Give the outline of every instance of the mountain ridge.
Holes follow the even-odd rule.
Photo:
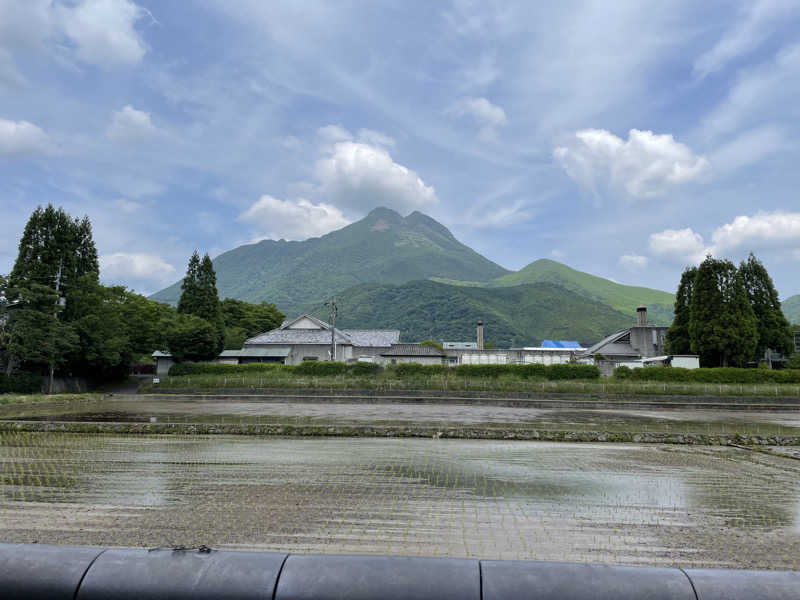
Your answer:
[[[447,228],[428,216],[416,211],[405,217],[390,209],[379,206],[362,219],[323,236],[302,241],[268,240],[241,246],[221,254],[214,259],[219,295],[253,302],[266,301],[274,303],[284,312],[295,312],[301,304],[325,299],[354,285],[371,282],[400,284],[409,281],[438,276],[484,281],[511,273],[457,240]],[[180,294],[180,281],[150,296],[155,300],[176,304]]]

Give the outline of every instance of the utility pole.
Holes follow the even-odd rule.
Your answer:
[[[338,312],[335,297],[329,301],[324,304],[330,308],[331,332],[331,361],[335,361],[336,359],[335,329],[335,324],[337,313]]]
[[[58,309],[61,304],[60,291],[62,272],[62,260],[60,260],[57,272],[55,287],[56,296],[53,316],[54,320],[52,328],[50,361],[49,368],[49,378],[48,395],[53,393],[54,376],[55,354],[55,347],[56,329]]]

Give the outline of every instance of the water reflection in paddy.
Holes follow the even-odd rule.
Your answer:
[[[178,544],[310,552],[358,552],[766,568],[800,568],[800,528],[797,521],[800,498],[800,462],[736,449],[676,446],[388,439],[292,439],[215,436],[100,436],[31,433],[3,435],[0,442],[0,540],[29,542],[161,546]]]
[[[132,396],[69,404],[19,405],[0,406],[0,419],[63,421],[206,423],[263,423],[371,425],[434,424],[455,424],[496,426],[519,425],[547,429],[650,431],[715,433],[746,433],[800,435],[800,410],[790,405],[781,410],[744,410],[730,409],[676,408],[665,405],[663,409],[612,408],[597,409],[587,402],[586,408],[493,406],[472,403],[456,404],[379,403],[272,400],[266,401],[164,399],[154,400]]]

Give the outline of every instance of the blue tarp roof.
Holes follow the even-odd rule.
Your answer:
[[[541,343],[543,348],[557,348],[574,349],[581,348],[580,344],[576,341],[563,341],[545,340]]]

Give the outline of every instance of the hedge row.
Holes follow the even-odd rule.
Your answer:
[[[170,367],[169,376],[195,375],[213,375],[244,374],[255,373],[273,370],[285,367],[280,363],[262,363],[230,364],[201,362],[197,363],[193,362],[183,362],[174,364]]]
[[[378,364],[364,363],[348,364],[339,362],[317,361],[309,361],[296,365],[284,365],[280,363],[250,363],[237,365],[220,363],[195,363],[189,362],[173,364],[169,371],[169,376],[194,375],[220,375],[251,374],[280,371],[287,374],[291,373],[304,375],[323,376],[345,375],[364,376],[374,374],[382,370]]]
[[[633,369],[623,366],[615,368],[614,376],[619,379],[625,379],[633,381],[648,381],[689,383],[773,384],[785,383],[792,384],[800,384],[800,369],[769,370],[765,369],[723,368],[709,368],[689,369],[674,367],[648,367]]]
[[[539,364],[521,365],[461,365],[453,367],[445,365],[425,365],[414,363],[403,363],[387,367],[386,370],[399,377],[429,376],[446,374],[461,377],[492,378],[503,376],[513,376],[526,379],[567,380],[578,379],[598,379],[601,373],[594,365],[543,365]],[[371,363],[344,364],[340,362],[318,361],[308,361],[295,366],[282,365],[278,363],[254,363],[239,365],[231,365],[216,363],[177,363],[170,368],[169,375],[173,376],[188,375],[215,375],[252,374],[279,369],[284,373],[318,376],[334,376],[338,375],[367,376],[377,374],[385,370],[379,365]]]
[[[17,393],[22,394],[37,393],[41,392],[42,378],[40,375],[30,374],[18,374],[7,376],[4,374],[0,374],[0,394],[5,393]]]

